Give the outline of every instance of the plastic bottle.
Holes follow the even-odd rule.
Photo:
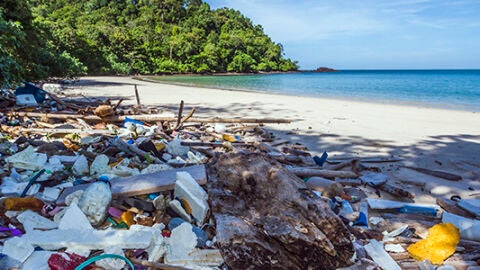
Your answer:
[[[89,186],[82,195],[79,200],[78,206],[87,217],[91,224],[95,226],[101,224],[105,219],[107,215],[107,210],[112,198],[112,194],[109,186],[107,182],[103,181],[97,181]]]

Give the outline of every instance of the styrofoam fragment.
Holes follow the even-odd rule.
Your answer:
[[[175,137],[172,141],[168,142],[166,146],[166,150],[171,154],[177,156],[183,156],[187,154],[189,150],[189,148],[190,147],[181,145],[181,139],[177,137]]]
[[[90,167],[90,175],[94,176],[95,175],[99,176],[105,173],[108,173],[109,169],[110,169],[108,165],[109,161],[109,159],[106,155],[102,154],[100,155],[99,155],[95,158]]]
[[[80,155],[76,160],[72,167],[72,171],[75,175],[80,176],[82,176],[89,173],[89,170],[87,158],[83,155]]]
[[[95,262],[96,265],[103,268],[103,269],[110,270],[123,269],[123,268],[126,264],[126,262],[122,260],[118,259],[110,258],[104,258],[106,259],[99,260]],[[125,256],[123,250],[117,247],[110,247],[106,249],[105,248],[104,253],[109,254],[113,254],[123,256]]]
[[[371,239],[369,244],[365,245],[364,247],[369,256],[381,267],[385,270],[401,270],[400,266],[395,262],[389,254],[385,251],[383,247],[383,243],[379,242],[375,239]]]
[[[89,257],[91,250],[90,249],[72,248],[70,247],[69,249],[68,247],[62,255],[63,256],[65,256],[65,253],[74,254],[72,253],[74,253],[81,256],[85,257]]]
[[[50,270],[49,266],[48,265],[48,261],[51,255],[56,253],[57,252],[45,251],[34,251],[28,258],[25,262],[22,267],[22,269],[26,269],[45,270]]]
[[[59,229],[64,230],[93,230],[93,228],[86,216],[77,205],[76,203],[72,203],[66,210],[58,226]]]
[[[389,252],[399,253],[404,252],[405,252],[405,249],[399,244],[386,244],[385,246],[385,250]]]
[[[194,250],[197,243],[197,237],[192,230],[192,225],[186,222],[185,222],[175,228],[171,231],[171,235],[169,239],[169,248],[167,253],[167,257],[169,257],[173,260],[178,259],[185,259],[189,258],[189,253]]]
[[[111,173],[115,174],[116,176],[123,177],[135,175],[137,175],[140,173],[138,169],[139,168],[131,168],[127,166],[130,164],[130,160],[127,158],[125,158],[111,169]]]
[[[174,190],[174,196],[184,199],[187,201],[192,210],[192,214],[199,223],[203,222],[208,211],[208,205],[207,201],[208,197],[207,193],[203,189],[188,172],[176,172],[176,182]]]
[[[59,196],[61,191],[57,188],[45,187],[43,193],[43,198],[47,201],[52,201],[56,200]]]
[[[64,90],[63,89],[62,85],[58,84],[50,83],[45,83],[44,85],[43,83],[42,89],[48,92],[56,93],[60,93]]]
[[[58,158],[54,157],[49,157],[51,158],[47,161],[49,162],[45,164],[44,169],[48,170],[46,171],[55,172],[60,171],[64,169],[64,166]]]
[[[21,194],[28,184],[28,182],[17,182],[14,180],[8,177],[4,178],[0,187],[2,195],[3,194]],[[29,189],[26,195],[30,196],[36,194],[39,190],[41,186],[40,184],[33,184]]]
[[[191,223],[191,218],[185,210],[181,205],[181,203],[177,200],[173,200],[168,203],[168,206],[172,208],[172,210],[176,213],[184,220],[190,223]]]
[[[166,164],[151,164],[149,165],[141,171],[141,174],[154,173],[154,172],[165,171],[171,169],[172,169],[172,167]]]
[[[9,239],[4,242],[3,254],[7,255],[12,258],[21,262],[23,262],[33,253],[34,249],[34,248],[27,240],[22,237],[14,237]]]
[[[35,229],[56,229],[58,225],[54,222],[42,216],[31,210],[27,210],[17,216],[17,220],[22,223],[22,224],[24,228],[27,233],[34,230]]]
[[[165,239],[162,235],[162,231],[166,226],[162,223],[156,223],[151,227],[139,225],[132,225],[129,230],[144,230],[152,232],[153,235],[152,242],[146,250],[148,254],[148,261],[154,262],[158,261],[162,257],[163,257],[166,252],[166,246]]]
[[[33,146],[29,146],[24,150],[16,154],[6,158],[5,160],[13,166],[13,167],[27,170],[31,170],[33,171],[42,169],[45,165],[47,161],[47,155],[43,153],[35,153]]]
[[[23,236],[35,246],[38,246],[46,250],[56,250],[67,247],[75,249],[79,249],[83,250],[88,249],[104,249],[109,247],[116,246],[122,249],[144,249],[148,247],[152,241],[153,233],[149,231],[119,230],[110,229],[102,230],[79,230],[71,229],[68,230],[33,231]]]

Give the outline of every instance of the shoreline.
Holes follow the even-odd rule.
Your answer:
[[[216,89],[182,86],[169,84],[135,80],[130,77],[82,77],[77,85],[67,91],[81,93],[88,97],[116,100],[125,98],[123,105],[135,105],[134,85],[136,84],[142,104],[156,106],[169,112],[177,113],[180,101],[184,101],[184,112],[196,107],[195,116],[200,117],[301,119],[290,124],[268,124],[263,127],[277,138],[305,146],[311,154],[320,156],[324,151],[328,152],[330,160],[349,158],[393,158],[403,160],[398,162],[374,164],[395,181],[400,180],[424,183],[427,191],[415,190],[417,202],[435,203],[435,198],[456,195],[464,197],[477,196],[480,185],[480,114],[463,111],[371,103],[353,101],[278,95],[254,92],[227,91]],[[402,166],[412,166],[460,174],[464,180],[456,182],[440,179],[402,168]],[[475,164],[467,166],[469,170],[462,164]]]
[[[472,106],[450,105],[449,107],[447,103],[439,103],[431,102],[433,103],[418,102],[394,99],[386,99],[374,98],[370,99],[351,96],[343,96],[313,95],[301,95],[284,93],[273,90],[269,92],[261,90],[249,89],[230,88],[210,86],[200,85],[171,81],[165,81],[152,79],[147,76],[135,76],[131,79],[142,81],[167,85],[172,85],[191,88],[212,89],[226,91],[252,93],[271,95],[276,95],[288,97],[295,97],[312,98],[336,101],[343,101],[356,102],[368,104],[379,104],[389,106],[414,107],[417,108],[433,109],[453,111],[459,111],[473,113],[473,114],[480,113],[480,107],[475,111]],[[236,76],[253,75],[255,74],[239,74]],[[166,75],[168,77],[179,75]],[[220,76],[229,76],[228,74]]]

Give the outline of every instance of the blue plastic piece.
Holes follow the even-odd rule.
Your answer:
[[[101,175],[98,179],[98,181],[108,182],[109,181],[109,177],[104,175]]]
[[[323,166],[324,162],[327,160],[328,156],[327,152],[325,151],[324,151],[321,157],[315,156],[314,155],[313,159],[318,166]]]
[[[401,213],[420,214],[432,216],[437,216],[437,212],[435,208],[418,206],[406,205],[402,207],[397,209],[397,211]]]
[[[124,120],[124,122],[123,127],[126,128],[125,123],[130,122],[135,124],[136,125],[144,125],[144,123],[140,121],[126,117]]]
[[[45,169],[41,169],[41,170],[32,176],[28,182],[27,186],[25,188],[21,194],[20,197],[25,197],[25,196],[30,188],[41,175],[46,171]]]
[[[148,195],[149,199],[153,200],[161,194],[158,193],[152,193]]]
[[[367,226],[368,228],[368,224],[367,215],[365,213],[361,212],[360,212],[358,217],[354,223],[354,225],[363,226]]]
[[[19,87],[16,89],[15,94],[16,95],[32,94],[34,97],[37,103],[39,103],[39,104],[44,102],[46,98],[46,91],[29,82],[24,82],[25,86]]]

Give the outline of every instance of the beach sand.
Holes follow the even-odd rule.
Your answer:
[[[480,198],[480,113],[473,112],[354,101],[281,95],[180,86],[136,80],[130,77],[82,77],[72,91],[79,92],[91,97],[108,98],[128,98],[121,105],[135,104],[134,85],[138,85],[138,90],[142,104],[158,106],[174,113],[178,111],[179,104],[182,99],[185,103],[184,112],[188,112],[192,107],[196,108],[195,117],[221,117],[230,118],[237,117],[280,118],[296,120],[290,124],[270,124],[265,127],[281,139],[288,139],[292,143],[298,142],[308,147],[312,155],[319,155],[324,151],[329,152],[329,159],[341,159],[351,157],[392,157],[403,158],[402,162],[376,164],[394,180],[405,180],[417,182],[426,182],[425,192],[414,186],[404,186],[417,195],[416,201],[432,202],[435,197],[443,196],[447,197],[458,194],[464,198]],[[455,183],[400,167],[406,165],[445,171],[461,175],[464,179]]]

